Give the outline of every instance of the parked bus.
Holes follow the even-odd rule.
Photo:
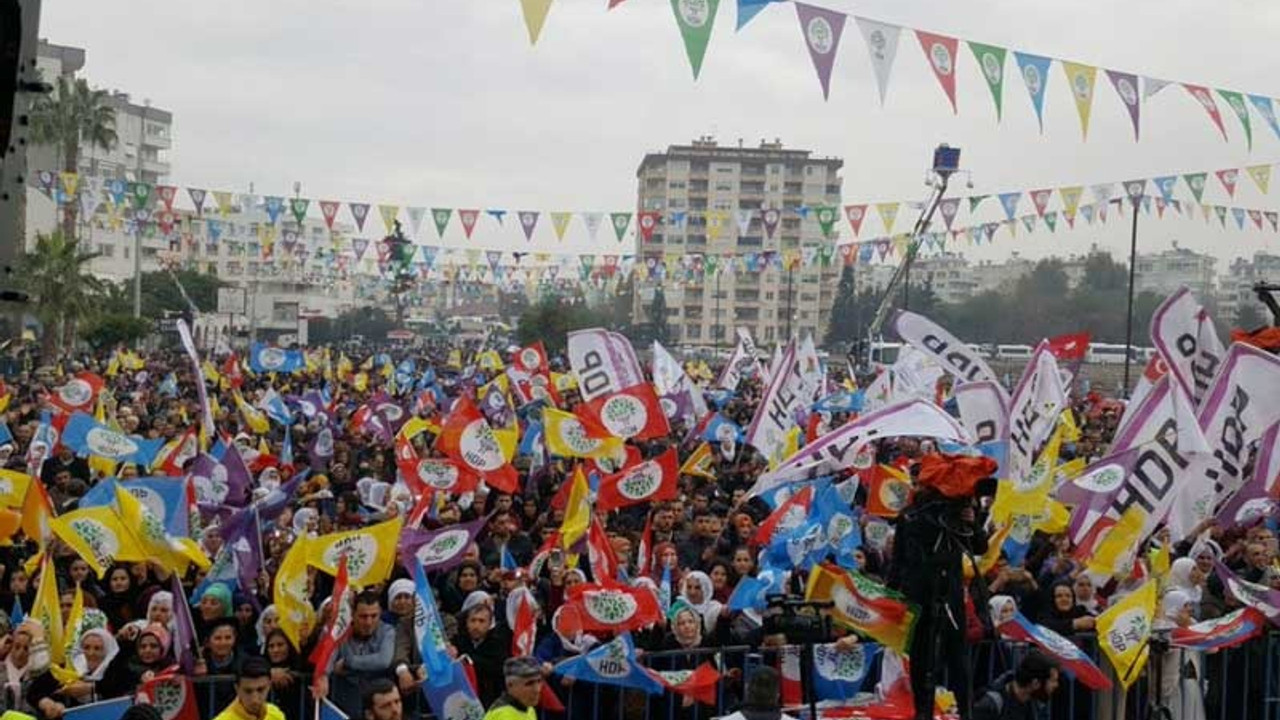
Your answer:
[[[1126,357],[1135,362],[1139,361],[1139,347],[1128,348],[1123,344],[1091,343],[1086,358],[1087,362],[1093,364],[1112,365],[1125,363]]]
[[[1034,349],[1028,345],[996,345],[995,359],[1004,360],[1027,360],[1031,358]]]

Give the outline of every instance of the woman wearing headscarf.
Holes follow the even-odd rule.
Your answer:
[[[1059,580],[1051,586],[1048,612],[1041,619],[1040,624],[1069,639],[1078,633],[1093,630],[1096,622],[1093,616],[1083,607],[1077,603],[1072,585],[1069,580]]]
[[[99,697],[110,699],[134,694],[141,684],[174,665],[171,644],[171,635],[167,627],[159,623],[151,623],[140,630],[133,624],[125,627],[117,637],[119,652],[109,664],[96,688]]]
[[[50,666],[50,655],[42,624],[34,620],[27,620],[15,629],[9,639],[9,647],[0,668],[3,672],[0,682],[3,689],[3,705],[5,709],[32,714],[37,707],[28,703],[29,689],[36,678],[47,672]],[[37,701],[37,705],[48,705]]]
[[[422,660],[415,633],[416,593],[416,586],[413,580],[403,578],[392,581],[387,594],[387,610],[384,614],[384,621],[395,627],[395,647],[392,660],[392,667],[403,692],[411,693],[418,682],[425,677],[421,672]]]
[[[265,607],[255,622],[254,635],[256,642],[255,648],[258,655],[265,654],[266,644],[271,632],[279,627],[279,611],[273,603]]]
[[[233,616],[232,594],[230,589],[222,583],[212,583],[200,598],[197,607],[197,612],[193,614],[193,620],[196,627],[197,638],[202,645],[206,642],[213,624],[219,620]]]
[[[730,613],[726,606],[714,598],[713,582],[706,573],[699,571],[687,573],[681,586],[683,590],[678,599],[697,613],[703,622],[703,634],[709,636],[720,644],[728,644],[729,618]]]
[[[694,671],[704,662],[713,661],[713,655],[697,651],[718,645],[704,634],[704,620],[702,614],[682,600],[676,600],[668,614],[671,631],[667,636],[662,649],[670,652],[652,659],[652,669],[666,671]],[[674,720],[678,718],[709,717],[714,713],[714,708],[704,706],[696,707],[692,698],[667,692],[659,699],[655,699],[652,707],[656,718]]]
[[[258,610],[254,603],[245,595],[238,591],[233,594],[234,614],[236,628],[237,641],[241,654],[259,654],[261,646],[258,636]]]
[[[1205,720],[1204,702],[1200,685],[1202,677],[1199,652],[1170,647],[1159,657],[1153,655],[1151,663],[1159,663],[1160,682],[1158,687],[1155,682],[1155,667],[1150,670],[1152,702],[1158,701],[1167,709],[1172,720]],[[1164,594],[1160,604],[1159,616],[1153,624],[1153,629],[1158,631],[1190,626],[1194,621],[1192,610],[1194,601],[1188,593],[1179,589],[1171,589]]]
[[[440,611],[445,614],[456,614],[461,612],[463,603],[468,596],[479,589],[483,570],[479,563],[471,561],[465,561],[460,564],[442,590],[440,600]]]
[[[586,653],[598,645],[600,641],[596,636],[585,633],[579,612],[576,608],[561,606],[552,616],[551,627],[553,632],[545,634],[535,649],[534,656],[548,669],[560,661]],[[564,705],[566,716],[573,717],[583,712],[583,708],[602,707],[612,707],[611,702],[616,699],[617,691],[608,686],[585,683],[576,683],[572,678],[562,677],[558,682],[548,679],[552,689]],[[598,698],[592,695],[598,692]]]
[[[85,631],[71,657],[71,664],[78,678],[64,686],[51,672],[42,673],[33,680],[28,691],[28,703],[38,710],[41,717],[48,719],[59,717],[67,709],[101,700],[96,686],[120,650],[114,636],[104,628],[95,628]]]
[[[1204,584],[1206,577],[1195,560],[1189,557],[1175,559],[1170,566],[1167,582],[1167,587],[1171,590],[1179,590],[1186,594],[1191,604],[1192,618],[1200,618],[1200,606],[1204,592]]]

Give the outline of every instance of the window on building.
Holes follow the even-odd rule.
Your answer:
[[[732,183],[728,182],[717,182],[714,187],[715,191],[720,192],[732,192],[733,188]]]
[[[99,243],[97,246],[97,252],[102,256],[108,258],[114,257],[115,253],[115,246],[107,243]]]
[[[688,340],[697,340],[701,339],[701,327],[698,325],[687,325],[685,328],[685,333]]]
[[[685,181],[677,181],[673,180],[668,182],[668,189],[684,189],[688,186]]]

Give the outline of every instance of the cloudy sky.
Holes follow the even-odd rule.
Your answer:
[[[934,145],[944,141],[961,147],[975,187],[960,194],[1078,185],[1280,161],[1280,141],[1254,113],[1254,147],[1248,151],[1238,119],[1219,101],[1229,139],[1225,143],[1196,102],[1177,85],[1166,88],[1143,105],[1142,141],[1135,144],[1126,110],[1100,70],[1087,143],[1060,66],[1050,69],[1043,135],[1011,56],[1006,64],[1005,115],[997,125],[992,99],[969,50],[962,44],[956,72],[958,113],[954,115],[915,38],[904,30],[883,109],[863,38],[850,18],[835,60],[830,101],[824,101],[791,4],[773,5],[736,33],[737,0],[722,0],[700,80],[694,83],[669,0],[630,0],[606,13],[607,0],[555,0],[536,48],[529,45],[518,0],[226,0],[200,3],[169,0],[130,0],[128,7],[91,0],[45,2],[41,35],[53,42],[87,48],[86,74],[95,85],[125,90],[175,115],[174,184],[288,195],[299,180],[307,197],[407,205],[553,210],[630,210],[636,202],[635,170],[643,155],[707,133],[730,145],[779,138],[787,145],[845,158],[844,203],[922,199],[922,174]],[[1071,2],[891,0],[814,0],[820,6],[881,21],[1112,69],[1280,98],[1279,4],[1268,0],[1075,0]],[[1162,250],[1173,242],[1228,258],[1267,248],[1280,252],[1280,234],[1207,225],[1197,219],[1143,220],[1141,247]],[[972,257],[1082,252],[1095,242],[1126,253],[1128,226],[1111,225],[1010,238],[1003,232],[990,247],[961,249]],[[1211,179],[1205,201],[1268,210],[1279,208],[1280,188],[1265,196],[1243,175],[1234,201]],[[483,218],[470,246],[510,248],[525,245],[514,221],[501,228]],[[579,222],[574,222],[566,248],[592,249]],[[548,220],[536,236],[540,250],[556,247]],[[606,253],[616,246],[605,229],[593,250]],[[455,218],[446,244],[465,244]],[[998,203],[987,201],[981,221],[999,217]]]

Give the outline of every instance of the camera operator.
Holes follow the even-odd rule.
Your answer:
[[[919,614],[909,649],[911,681],[917,718],[932,718],[936,685],[940,684],[939,666],[945,662],[947,687],[955,693],[962,720],[970,717],[969,658],[964,638],[965,620],[962,557],[967,554],[980,555],[986,551],[987,540],[982,528],[984,517],[977,496],[992,494],[997,463],[989,458],[932,454],[921,457],[915,492],[910,504],[898,518],[890,583],[917,606]]]

